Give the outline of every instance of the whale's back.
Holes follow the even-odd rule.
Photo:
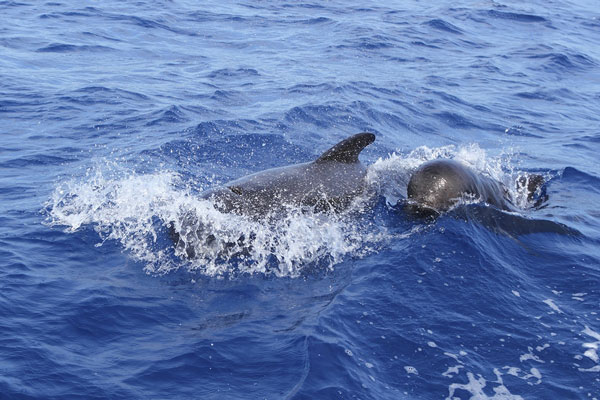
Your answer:
[[[302,206],[317,207],[321,209],[331,206],[337,208],[345,208],[352,199],[364,191],[365,185],[366,168],[360,163],[352,163],[348,164],[331,161],[321,163],[311,162],[262,171],[230,182],[225,186],[204,192],[202,197],[212,198],[219,209],[224,212],[233,212],[250,215],[263,215],[288,206]]]

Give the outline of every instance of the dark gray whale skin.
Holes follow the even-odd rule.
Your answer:
[[[367,171],[365,166],[358,159],[360,152],[375,140],[375,134],[364,132],[352,136],[340,142],[325,152],[315,161],[266,170],[234,180],[222,186],[201,192],[200,197],[211,201],[217,210],[224,213],[232,213],[248,216],[257,220],[263,218],[277,218],[283,215],[288,207],[309,207],[315,212],[330,211],[338,212],[347,208],[355,198],[365,192],[367,185],[365,178]],[[169,234],[177,249],[185,252],[188,258],[195,258],[197,246],[209,246],[217,239],[210,231],[210,226],[203,226],[194,212],[189,211],[182,214],[180,222],[181,229],[177,231],[174,223],[169,223]],[[242,247],[250,238],[240,237],[237,242]],[[227,243],[226,246],[234,247],[236,243]]]
[[[358,156],[364,148],[375,140],[375,135],[366,132],[354,135],[340,142],[325,152],[315,161],[266,170],[234,180],[222,186],[201,193],[199,197],[211,200],[219,211],[257,217],[283,210],[287,206],[307,206],[319,211],[332,209],[336,211],[345,209],[354,198],[364,192],[366,185],[366,167],[358,160]]]
[[[410,210],[417,214],[430,214],[434,215],[448,210],[462,198],[471,197],[481,200],[500,209],[512,211],[516,210],[506,189],[501,183],[478,173],[470,168],[456,161],[448,159],[437,159],[422,164],[412,175],[408,183],[407,192]],[[535,192],[543,185],[543,178],[539,175],[531,175],[528,180],[521,180],[517,183],[527,187],[528,199],[532,200]]]
[[[484,207],[480,205],[454,209],[453,215],[460,218],[478,221],[492,230],[499,233],[507,234],[512,237],[534,233],[554,233],[575,236],[581,236],[580,232],[561,223],[540,219],[529,219],[513,213],[505,213],[499,210],[510,211],[521,211],[513,204],[509,193],[503,184],[483,175],[456,161],[447,159],[440,159],[423,163],[412,175],[408,184],[407,191],[408,203],[404,208],[415,217],[434,218],[447,211],[461,199],[467,196],[471,196],[495,207]],[[520,177],[516,185],[526,192],[530,203],[533,208],[541,207],[548,199],[544,186],[544,180],[541,175],[531,174],[526,177]]]

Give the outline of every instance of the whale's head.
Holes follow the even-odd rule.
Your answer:
[[[408,210],[414,214],[421,216],[436,216],[440,213],[446,211],[450,208],[466,195],[473,194],[477,191],[473,187],[473,177],[469,170],[456,161],[448,160],[433,160],[422,165],[413,173],[409,181],[407,189],[408,205]]]

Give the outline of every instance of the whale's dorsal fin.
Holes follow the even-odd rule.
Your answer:
[[[362,132],[354,135],[340,142],[322,154],[315,162],[320,163],[330,161],[334,161],[344,163],[354,163],[358,162],[358,156],[364,148],[375,140],[375,135],[367,132]]]

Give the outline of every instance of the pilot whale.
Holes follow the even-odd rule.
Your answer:
[[[361,151],[375,140],[375,134],[363,132],[344,139],[326,151],[314,161],[265,170],[229,182],[224,185],[201,192],[199,197],[210,201],[217,210],[223,213],[230,213],[247,216],[257,220],[264,218],[276,218],[286,212],[288,207],[306,207],[315,212],[339,212],[347,209],[354,199],[365,192],[367,188],[366,175],[368,169],[357,159]],[[202,226],[195,212],[189,211],[182,216],[178,224],[170,223],[170,235],[179,250],[183,250],[192,259],[195,255],[195,249],[199,244],[210,245],[215,239],[208,226]],[[239,238],[239,244],[249,238]],[[175,229],[176,224],[181,229]],[[228,245],[235,246],[235,242]]]
[[[466,198],[477,199],[500,209],[512,211],[516,210],[509,192],[503,184],[497,181],[478,173],[469,167],[451,159],[436,159],[423,164],[412,174],[407,187],[407,195],[409,202],[408,210],[419,215],[434,216],[449,209],[460,200]],[[528,201],[534,200],[536,192],[541,188],[544,182],[542,176],[533,174],[528,177],[519,179],[517,183],[521,188],[527,190]],[[539,198],[534,206],[538,206],[544,199]]]
[[[360,152],[375,140],[375,134],[364,132],[352,136],[340,142],[325,152],[314,161],[266,170],[234,180],[222,186],[201,193],[200,197],[211,201],[219,211],[256,217],[279,211],[288,206],[302,206],[313,207],[316,211],[331,210],[339,211],[347,207],[354,198],[363,193],[366,187],[366,168],[358,159]]]

